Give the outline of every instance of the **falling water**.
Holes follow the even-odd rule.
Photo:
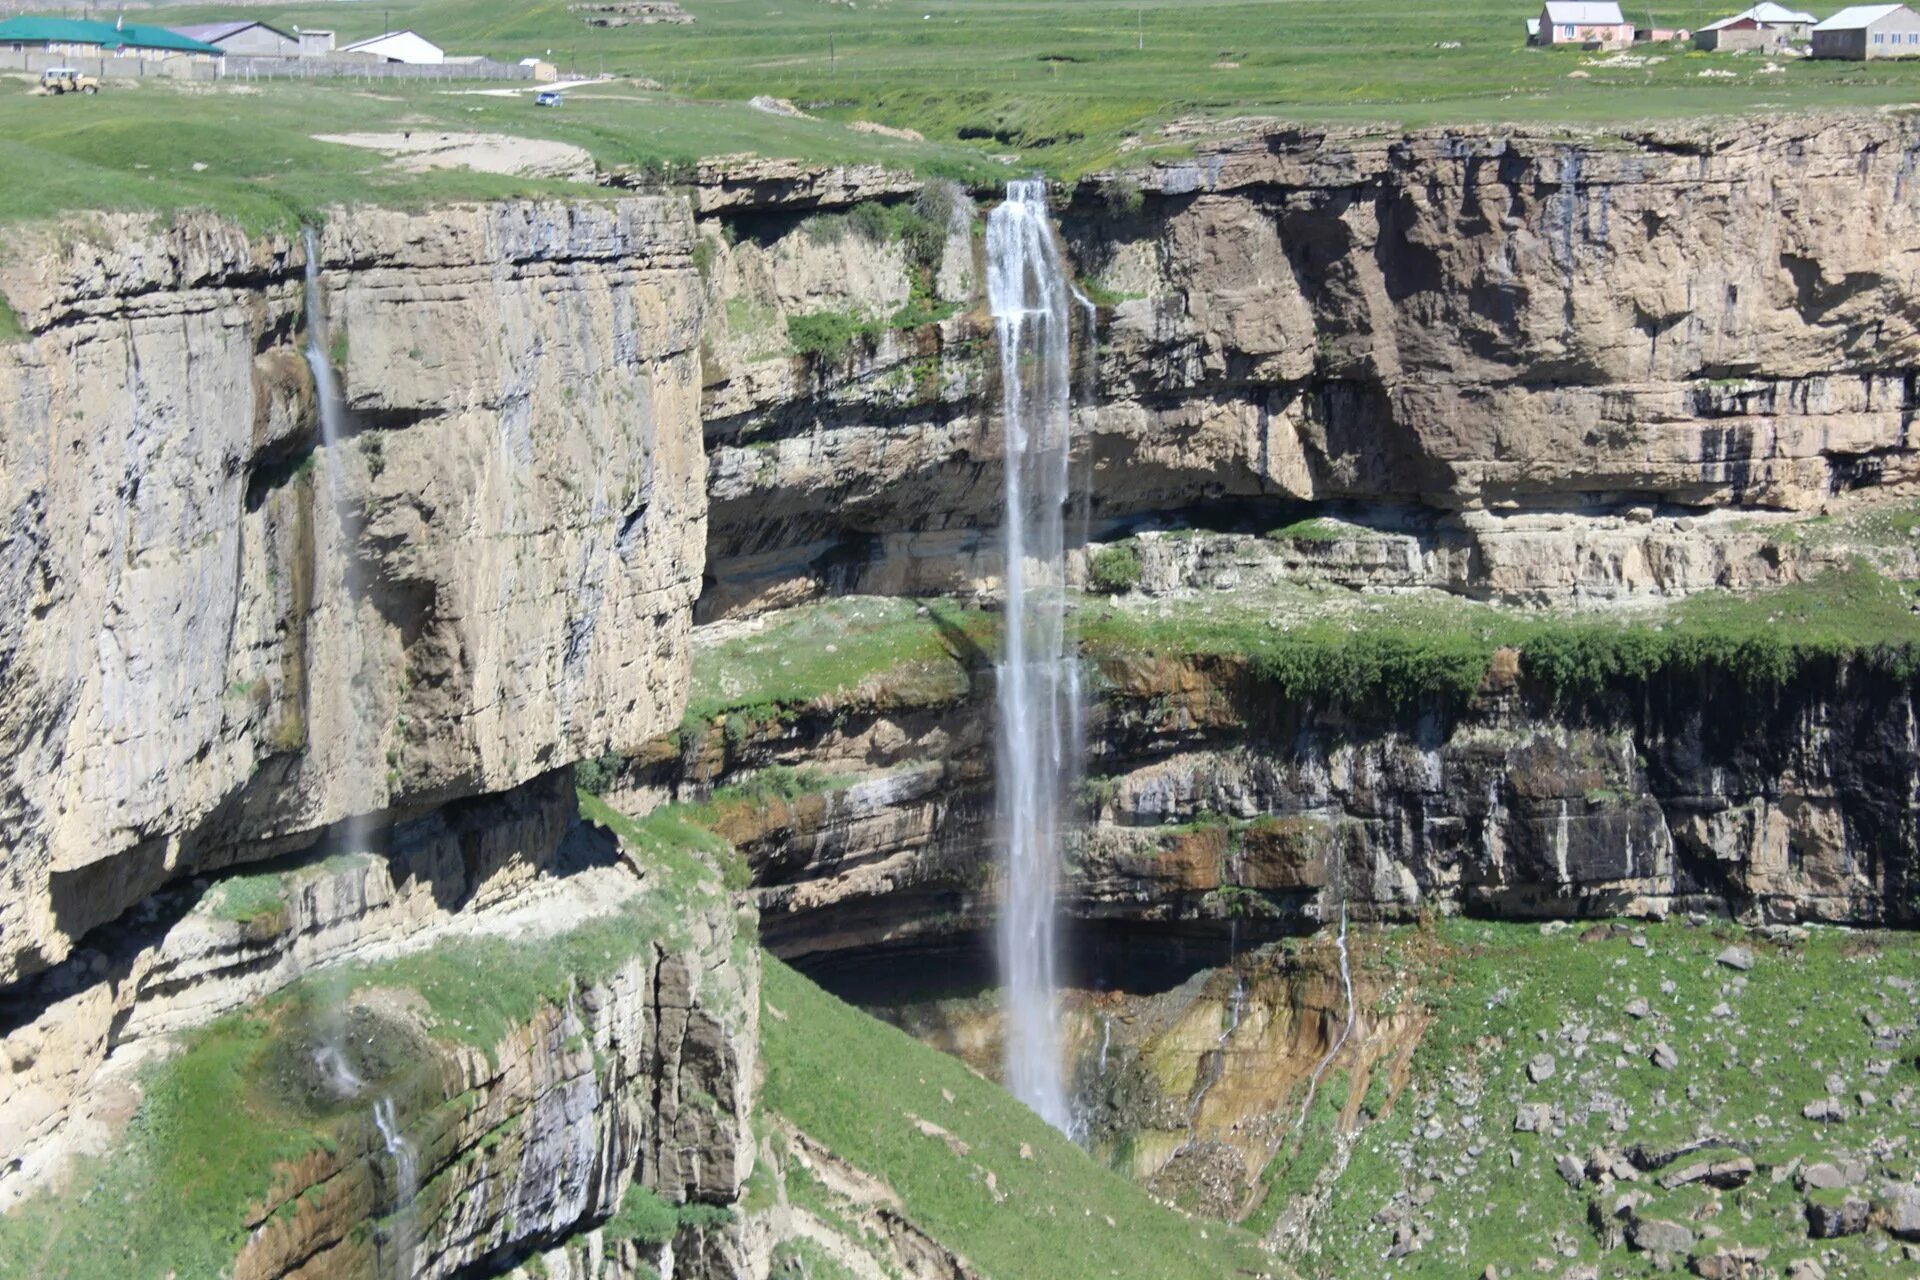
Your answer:
[[[1357,1012],[1354,1004],[1348,943],[1348,915],[1343,886],[1335,882],[1341,894],[1339,926],[1336,941],[1343,1004],[1346,1016],[1336,1036],[1310,1076],[1298,1123],[1302,1131],[1315,1098],[1321,1078],[1341,1051],[1356,1025]]]
[[[373,1106],[373,1117],[386,1151],[394,1166],[394,1194],[392,1210],[395,1222],[391,1239],[397,1274],[403,1277],[411,1275],[412,1233],[412,1207],[418,1184],[417,1164],[414,1151],[397,1124],[391,1097],[383,1097]]]
[[[323,443],[332,458],[344,437],[344,420],[328,346],[328,331],[320,273],[320,258],[316,233],[307,227],[303,232],[305,252],[305,299],[307,340],[305,355],[313,376],[321,421]],[[330,481],[336,504],[342,499],[337,478]]]
[[[357,676],[366,655],[357,622],[360,593],[357,562],[346,545],[351,543],[351,524],[342,475],[346,421],[329,350],[329,336],[317,238],[311,227],[304,230],[305,264],[306,359],[313,376],[325,458],[328,491],[342,534],[341,578],[345,600],[346,633],[353,652],[352,667]],[[327,1086],[338,1100],[358,1096],[366,1083],[351,1064],[346,1048],[344,993],[337,991],[321,1001],[322,1013],[313,1060]],[[346,850],[356,852],[369,848],[370,825],[366,815],[353,815],[344,823],[338,839]],[[356,707],[349,719],[354,737],[350,748],[355,759],[364,759],[370,750],[365,714]]]
[[[349,1062],[344,1049],[344,1028],[336,1002],[329,1002],[329,1018],[322,1030],[321,1041],[313,1051],[313,1061],[320,1072],[326,1086],[336,1099],[356,1097],[364,1086],[364,1081]]]
[[[1071,1126],[1063,1079],[1056,993],[1056,881],[1065,791],[1079,752],[1079,672],[1065,617],[1065,517],[1069,496],[1072,290],[1048,219],[1043,181],[1010,182],[1007,200],[989,216],[987,231],[988,294],[1000,351],[1006,462],[1004,521],[1005,649],[997,671],[997,805],[1005,857],[1005,896],[997,938],[1007,1004],[1007,1083],[1013,1094],[1062,1132]]]

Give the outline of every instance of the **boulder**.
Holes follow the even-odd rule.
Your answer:
[[[1875,1224],[1901,1240],[1908,1241],[1920,1241],[1920,1187],[1912,1184],[1889,1182],[1883,1186],[1873,1205],[1872,1218]]]
[[[1626,1233],[1627,1242],[1634,1249],[1654,1253],[1683,1254],[1692,1249],[1696,1240],[1696,1234],[1685,1225],[1667,1219],[1647,1218],[1635,1218],[1629,1223]]]
[[[1869,1222],[1869,1203],[1864,1199],[1849,1195],[1841,1199],[1831,1200],[1817,1198],[1809,1199],[1806,1205],[1806,1214],[1810,1237],[1818,1239],[1831,1239],[1860,1234],[1866,1230]]]

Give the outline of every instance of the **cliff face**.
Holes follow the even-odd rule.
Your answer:
[[[702,559],[705,463],[700,447],[691,219],[683,202],[635,199],[609,206],[514,204],[413,215],[364,211],[334,218],[321,238],[322,284],[353,433],[335,458],[319,444],[312,381],[302,356],[301,250],[210,220],[185,219],[162,231],[115,219],[13,255],[3,286],[33,337],[0,349],[0,504],[9,531],[0,625],[6,675],[0,737],[9,766],[0,807],[11,833],[10,892],[0,910],[0,982],[60,961],[75,939],[174,877],[303,844],[350,815],[407,815],[460,796],[505,791],[570,760],[640,743],[675,720],[685,684],[683,650]]]
[[[637,747],[679,720],[706,533],[693,216],[685,200],[649,196],[596,204],[509,203],[414,213],[337,211],[317,240],[319,291],[347,420],[337,448],[324,441],[306,346],[305,247],[192,215],[163,226],[106,217],[13,245],[0,284],[28,334],[0,349],[0,498],[10,550],[0,582],[0,735],[9,891],[0,905],[0,1231],[20,1256],[111,1257],[138,1248],[187,1272],[262,1277],[487,1272],[605,1221],[635,1185],[665,1204],[732,1202],[747,1172],[757,996],[750,923],[687,850],[665,868],[579,823],[572,763]],[[118,1168],[149,1172],[105,1197],[123,1208],[98,1224],[66,1194],[112,1181]],[[327,1038],[341,1039],[354,1081],[313,1079]],[[177,1189],[164,1171],[181,1162],[237,1172]],[[660,1261],[656,1240],[610,1247],[638,1273]]]
[[[1403,704],[1293,693],[1243,655],[1102,652],[1094,661],[1086,775],[1078,797],[1087,825],[1066,851],[1063,908],[1078,921],[1079,967],[1090,981],[1128,964],[1126,938],[1150,939],[1167,964],[1220,960],[1227,942],[1308,930],[1348,909],[1357,919],[1412,920],[1429,911],[1546,918],[1704,911],[1760,922],[1912,923],[1917,915],[1911,798],[1920,782],[1914,679],[1864,661],[1810,660],[1777,686],[1716,669],[1670,670],[1574,694],[1530,678],[1511,649],[1496,652],[1481,689],[1461,703],[1434,696]],[[773,766],[822,780],[819,790],[723,805],[714,824],[752,863],[764,938],[775,951],[824,966],[878,952],[963,950],[992,923],[997,903],[993,823],[991,672],[951,685],[899,668],[872,672],[844,693],[767,718],[735,715],[699,749],[638,766],[631,780],[659,794],[702,795]],[[978,656],[957,651],[949,661],[962,670]]]
[[[1914,477],[1908,429],[1917,309],[1906,258],[1920,239],[1914,132],[1900,120],[1827,119],[1580,138],[1521,130],[1488,135],[1276,132],[1129,178],[1086,182],[1059,214],[1069,255],[1101,310],[1097,343],[1079,357],[1100,409],[1081,424],[1094,531],[1177,520],[1267,528],[1304,504],[1339,504],[1452,563],[1434,584],[1535,600],[1584,592],[1658,595],[1795,576],[1797,566],[1757,564],[1716,512],[1815,512],[1858,490],[1907,489]],[[923,333],[915,347],[893,338],[811,366],[812,382],[742,405],[730,377],[709,418],[715,477],[712,557],[730,611],[815,590],[940,590],[990,581],[1001,453],[990,371],[977,357],[991,332],[977,313]],[[805,229],[744,222],[782,254],[805,253]]]
[[[973,952],[993,913],[989,635],[938,615],[825,693],[708,679],[678,735],[699,654],[813,596],[983,591],[997,575],[1001,437],[973,209],[963,196],[887,174],[712,174],[695,197],[336,213],[317,241],[319,286],[349,421],[340,447],[324,446],[305,346],[304,246],[190,216],[163,228],[107,217],[14,249],[0,279],[28,337],[0,347],[0,817],[11,836],[0,915],[0,1202],[27,1214],[75,1157],[117,1152],[147,1059],[207,1051],[229,1023],[298,1047],[307,1005],[338,1003],[419,1069],[369,1062],[417,1163],[414,1196],[366,1096],[340,1107],[259,1086],[293,1151],[247,1199],[238,1275],[374,1274],[402,1252],[425,1274],[644,1274],[670,1239],[683,1276],[765,1272],[778,1224],[709,1232],[696,1214],[643,1241],[612,1221],[636,1183],[668,1203],[733,1203],[753,1161],[754,927],[665,825],[613,840],[580,821],[573,766],[611,774],[623,809],[711,798],[706,822],[744,855],[769,946],[820,962]],[[1920,576],[1907,525],[1869,546],[1790,534],[1790,520],[1909,492],[1920,135],[1892,118],[1600,138],[1274,134],[1071,193],[1062,235],[1099,318],[1077,352],[1088,525],[1098,540],[1128,535],[1152,618],[1202,617],[1214,596],[1317,583],[1555,605],[1775,585],[1868,558],[1897,577]],[[1432,908],[1547,916],[1721,908],[1754,920],[1914,921],[1912,797],[1920,788],[1913,678],[1881,664],[1818,658],[1759,692],[1720,671],[1662,671],[1565,697],[1501,650],[1471,696],[1387,701],[1299,695],[1242,656],[1090,650],[1100,689],[1066,895],[1088,972],[1216,964],[1231,945],[1353,913],[1403,919]],[[964,1274],[936,1245],[902,1233],[896,1260],[913,1274]],[[1317,1050],[1336,1007],[1323,972],[1292,1039]],[[446,966],[523,1000],[477,1018]],[[1273,1109],[1262,1085],[1228,1082],[1221,1116]],[[853,633],[770,661],[811,668]],[[1341,517],[1309,535],[1257,536],[1307,515]],[[878,196],[880,216],[817,215]]]
[[[1558,506],[1631,498],[1704,507],[1737,504],[1813,509],[1843,488],[1910,481],[1908,366],[1915,356],[1915,295],[1902,263],[1920,229],[1913,132],[1902,123],[1852,120],[1653,132],[1601,141],[1431,132],[1394,141],[1280,133],[1152,172],[1139,218],[1069,220],[1067,233],[1091,271],[1146,296],[1120,306],[1104,382],[1149,427],[1172,397],[1200,427],[1201,406],[1227,388],[1265,386],[1237,415],[1249,432],[1237,456],[1217,428],[1227,489],[1318,498],[1403,499],[1441,507]]]

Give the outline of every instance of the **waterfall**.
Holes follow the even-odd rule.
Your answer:
[[[305,299],[307,341],[304,353],[313,376],[321,421],[323,443],[333,458],[344,437],[344,420],[328,346],[328,332],[320,273],[320,259],[316,233],[310,228],[304,228],[303,240],[306,253],[305,270]],[[337,478],[329,478],[336,505],[342,500]]]
[[[311,227],[302,229],[305,250],[304,289],[306,340],[304,355],[313,376],[320,423],[329,498],[340,528],[343,610],[354,678],[344,692],[350,704],[351,756],[362,761],[372,754],[371,726],[365,710],[354,702],[353,685],[358,684],[365,664],[365,646],[358,622],[358,604],[361,594],[357,561],[351,551],[354,532],[342,476],[347,423],[329,350],[329,335],[317,237]],[[358,1096],[365,1084],[346,1054],[345,995],[334,978],[331,990],[324,993],[314,1063],[337,1100]],[[371,847],[371,819],[366,813],[348,816],[336,836],[343,850],[358,853]]]
[[[1345,1045],[1357,1023],[1357,1011],[1354,1004],[1348,943],[1348,912],[1342,883],[1341,888],[1340,919],[1336,942],[1339,974],[1346,1017],[1328,1050],[1310,1076],[1297,1127],[1303,1132],[1322,1077]]]
[[[1072,291],[1048,216],[1043,180],[1010,182],[1007,199],[990,214],[987,226],[988,295],[999,347],[1005,442],[1004,523],[1004,651],[997,669],[997,812],[1004,859],[1004,894],[998,929],[999,960],[1006,993],[1006,1080],[1011,1092],[1057,1129],[1070,1129],[1057,1010],[1057,869],[1066,789],[1080,752],[1078,660],[1066,623],[1064,525],[1069,496]]]
[[[313,1050],[313,1060],[325,1084],[336,1099],[356,1097],[364,1086],[364,1080],[350,1064],[344,1049],[344,1027],[337,1002],[329,1002],[330,1013],[327,1023],[322,1029],[321,1043]]]
[[[392,1237],[397,1276],[405,1277],[412,1274],[411,1254],[413,1250],[412,1207],[417,1190],[418,1178],[415,1153],[398,1126],[391,1097],[383,1097],[373,1106],[373,1118],[394,1167],[394,1194],[392,1211],[395,1221]]]

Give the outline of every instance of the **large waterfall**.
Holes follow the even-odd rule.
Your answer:
[[[1074,297],[1047,213],[1044,181],[1010,182],[1007,199],[990,214],[987,227],[988,294],[999,346],[1005,440],[1004,549],[1004,652],[997,671],[997,804],[1005,873],[998,942],[1006,1000],[1006,1081],[1011,1092],[1062,1132],[1070,1128],[1057,1012],[1057,867],[1066,791],[1080,753],[1078,661],[1067,624],[1064,593],[1065,521],[1070,492],[1071,332]]]

